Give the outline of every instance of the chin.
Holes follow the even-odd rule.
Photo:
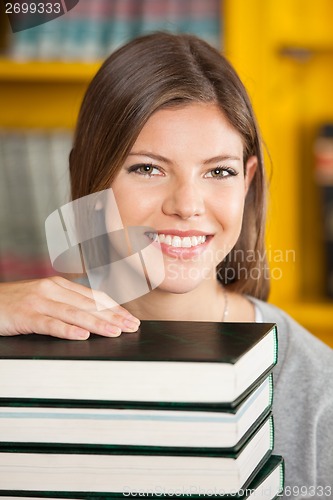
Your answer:
[[[197,285],[196,285],[192,283],[182,283],[174,284],[170,285],[166,283],[167,284],[162,283],[157,289],[165,293],[175,294],[179,294],[179,295],[188,293],[197,288]]]
[[[166,292],[177,294],[182,294],[190,292],[202,285],[203,282],[210,279],[209,276],[212,273],[205,270],[196,268],[192,268],[188,269],[186,267],[178,266],[173,269],[169,268],[166,272],[166,275],[163,281],[158,287],[159,290]]]

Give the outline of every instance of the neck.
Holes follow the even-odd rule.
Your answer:
[[[172,293],[157,288],[148,294],[128,303],[122,305],[123,307],[142,320],[204,321],[222,321],[225,304],[225,295],[222,287],[215,278],[215,280],[206,280],[198,287],[185,293]]]

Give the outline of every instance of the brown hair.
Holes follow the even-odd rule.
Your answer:
[[[212,102],[219,106],[224,115],[243,138],[244,150],[244,165],[251,154],[258,157],[258,166],[246,198],[241,234],[234,248],[227,257],[217,268],[217,278],[232,290],[266,300],[269,292],[264,242],[266,202],[266,186],[259,131],[247,92],[232,66],[219,52],[197,37],[190,35],[177,35],[166,33],[155,33],[138,38],[123,46],[107,58],[89,85],[82,104],[76,130],[73,149],[70,156],[70,168],[72,200],[110,187],[113,180],[129,153],[141,130],[151,115],[160,108],[199,102]]]

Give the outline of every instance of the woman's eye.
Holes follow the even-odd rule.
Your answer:
[[[129,172],[133,172],[137,174],[150,177],[158,175],[162,175],[159,169],[151,164],[141,164],[139,165],[135,165],[129,168],[128,170]]]
[[[205,175],[208,177],[210,177],[219,179],[226,178],[232,176],[236,176],[237,174],[237,172],[233,169],[229,167],[216,167],[216,168],[210,171]]]

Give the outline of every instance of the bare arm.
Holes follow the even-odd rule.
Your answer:
[[[94,292],[94,297],[91,289],[79,284],[71,282],[64,278],[56,276],[56,277],[8,283],[0,283],[0,336],[8,336],[33,333],[45,334],[61,338],[82,340],[88,338],[91,333],[109,337],[118,336],[123,332],[132,332],[138,329],[140,321],[102,292]],[[103,310],[97,310],[95,298],[101,306],[107,308]]]

